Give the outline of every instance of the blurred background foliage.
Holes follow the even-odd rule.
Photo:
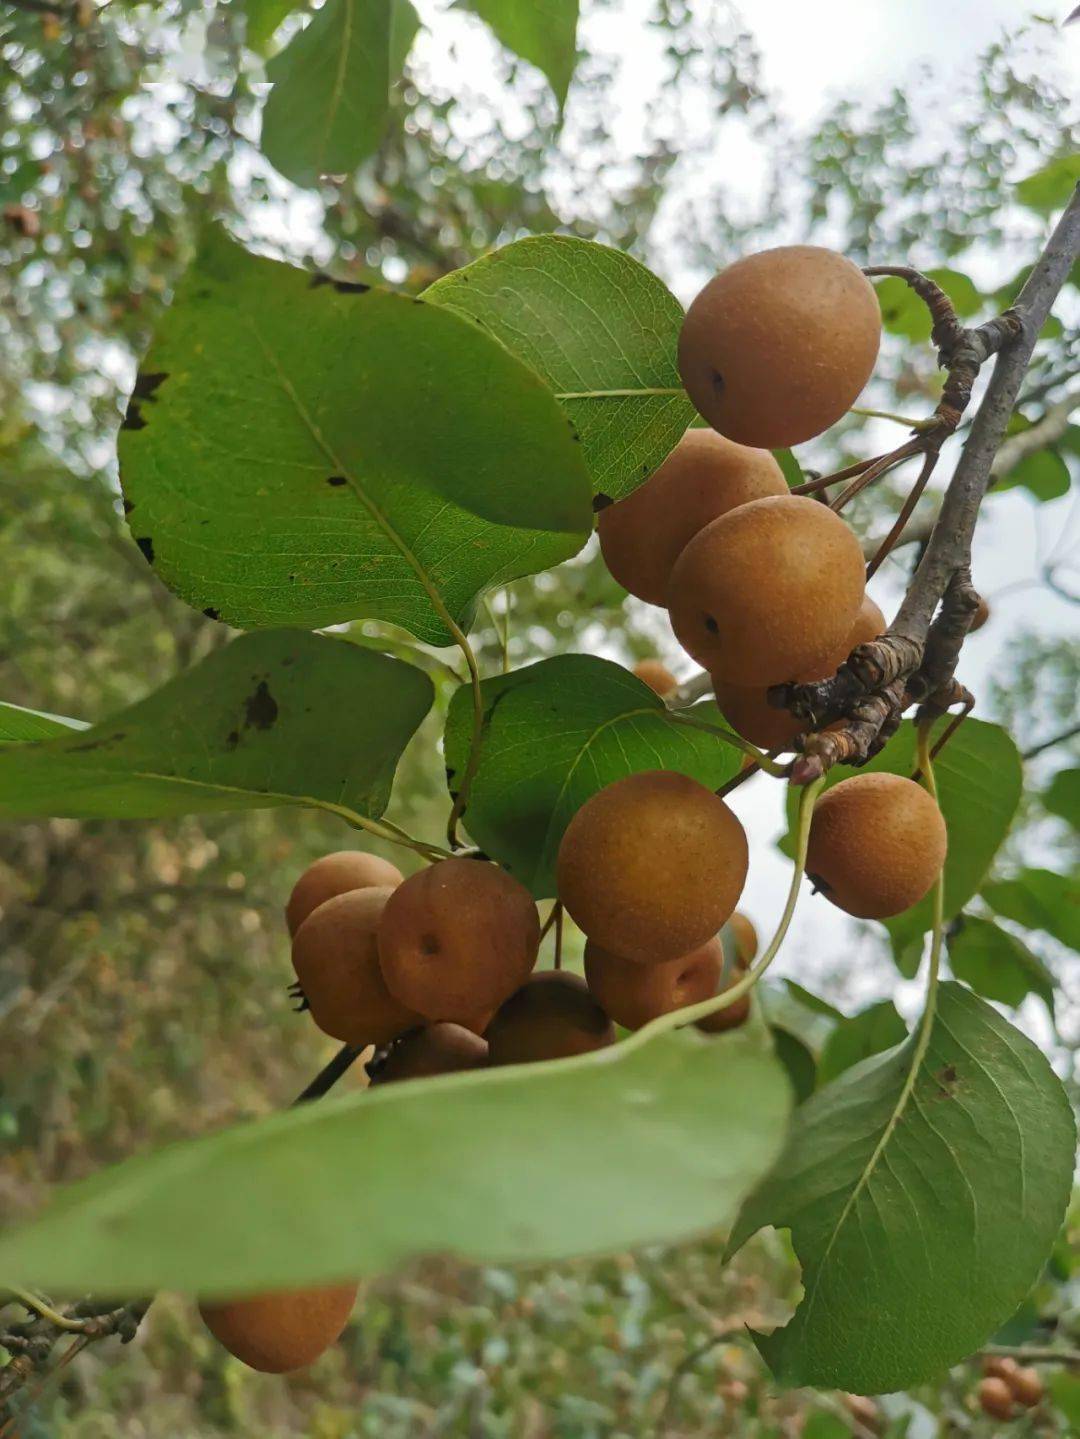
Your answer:
[[[137,360],[206,221],[222,221],[245,241],[348,278],[372,278],[413,291],[501,242],[554,228],[632,250],[687,298],[707,275],[745,249],[796,238],[834,244],[858,258],[932,266],[966,315],[1008,303],[1054,208],[1067,197],[1076,137],[1051,59],[1051,27],[1037,22],[962,65],[930,67],[902,89],[833,104],[804,132],[765,85],[754,37],[735,7],[656,0],[638,42],[651,47],[657,84],[626,136],[625,41],[612,0],[588,5],[564,124],[542,76],[491,43],[482,74],[467,64],[480,22],[428,6],[380,148],[353,176],[301,193],[276,176],[257,149],[266,49],[275,47],[259,2],[78,3],[0,11],[0,698],[93,720],[135,699],[226,641],[226,631],[177,603],[140,559],[119,513],[112,444]],[[428,1265],[368,1288],[344,1344],[309,1373],[285,1381],[254,1376],[216,1350],[179,1300],[160,1300],[132,1350],[90,1353],[63,1371],[18,1429],[29,1436],[354,1435],[583,1436],[656,1434],[802,1435],[992,1433],[973,1411],[970,1365],[930,1391],[860,1412],[839,1395],[774,1395],[740,1327],[780,1321],[797,1294],[797,1269],[781,1239],[763,1238],[722,1273],[717,1242],[532,1274]],[[42,822],[0,831],[0,1214],[30,1212],[52,1187],[126,1154],[285,1104],[334,1049],[288,1008],[290,970],[280,908],[296,874],[315,854],[350,842],[328,818],[274,810],[165,824]],[[581,559],[492,599],[496,613],[509,606],[512,663],[572,648],[633,659],[674,650],[660,613],[626,599],[589,549]],[[1062,404],[1075,380],[1079,305],[1075,282],[1045,334],[1015,429],[1060,417],[1001,483],[1025,487],[1031,504],[1058,504],[1077,479],[1080,435]],[[979,713],[1001,720],[1027,749],[1072,726],[1080,669],[1074,632],[1025,632],[998,656]],[[1031,792],[999,869],[1006,876],[1032,864],[1075,873],[1078,806],[1075,741],[1052,746],[1033,762]],[[921,315],[901,286],[881,292],[889,339],[868,404],[908,416],[929,413],[941,385]],[[446,802],[433,750],[451,687],[443,655],[428,655],[441,700],[400,770],[391,814],[413,832],[440,833]],[[1054,1053],[1069,1078],[1080,1039],[1080,994],[1061,917],[1012,929],[1051,967],[1059,986]],[[1072,1244],[1063,1242],[1044,1283],[1006,1337],[1080,1336]],[[799,458],[824,470],[880,447],[880,424],[852,418]],[[1016,1432],[1065,1435],[1080,1428],[1080,1379],[1061,1371],[1050,1404]],[[1032,582],[1070,599],[1068,513]],[[855,522],[875,534],[899,491],[887,485],[860,504]],[[754,187],[731,186],[713,159],[728,140]],[[484,665],[500,664],[498,628],[489,613],[477,633]],[[361,623],[355,635],[391,648],[407,637]],[[887,944],[874,934],[870,961],[890,985]],[[819,987],[843,991],[843,971],[823,957]],[[901,585],[913,552],[902,549],[883,579]],[[280,5],[285,40],[303,13]]]

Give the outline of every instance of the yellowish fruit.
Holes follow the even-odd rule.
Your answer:
[[[200,1314],[213,1336],[232,1354],[253,1369],[268,1373],[285,1373],[308,1366],[339,1338],[347,1323],[357,1296],[357,1284],[351,1284],[276,1292],[253,1297],[200,1305]]]
[[[981,1408],[988,1416],[1005,1421],[1012,1418],[1014,1410],[1014,1400],[1008,1385],[1005,1380],[995,1377],[986,1377],[978,1386],[978,1399]]]
[[[980,596],[977,608],[968,632],[973,633],[982,628],[988,621],[991,613],[989,605],[985,598]]]
[[[649,771],[627,776],[593,795],[573,816],[561,841],[557,861],[557,886],[560,900],[589,939],[607,951],[639,962],[654,963],[688,954],[714,936],[733,911],[745,882],[748,860],[747,842],[742,826],[721,799],[694,780],[672,771]]]
[[[390,862],[378,856],[358,851],[340,851],[323,856],[308,867],[297,881],[290,895],[285,912],[289,934],[293,937],[302,922],[322,903],[341,894],[354,890],[372,887],[396,887],[404,878],[400,870]]]
[[[849,259],[828,249],[798,244],[765,251],[738,260],[711,280],[691,304],[681,331],[678,355],[680,375],[693,404],[713,428],[737,443],[771,449],[796,445],[823,433],[850,409],[873,372],[881,340],[881,312],[872,284]]]
[[[1038,1372],[1032,1367],[1018,1368],[1005,1379],[1014,1400],[1026,1408],[1035,1408],[1041,1403],[1044,1396],[1044,1387]]]
[[[614,1042],[615,1034],[609,1017],[578,976],[560,971],[545,971],[533,975],[500,1007],[487,1029],[490,1063],[496,1065],[537,1062],[591,1052]]]
[[[292,958],[297,977],[315,1023],[330,1036],[354,1045],[385,1045],[419,1023],[419,1015],[397,1000],[387,988],[378,959],[376,933],[384,910],[393,890],[385,886],[350,891],[332,898],[314,910],[299,927],[293,940]]]
[[[372,1079],[371,1086],[485,1067],[488,1060],[488,1046],[486,1041],[470,1029],[453,1023],[443,1022],[416,1029],[398,1041]]]
[[[637,678],[641,680],[660,696],[664,697],[677,687],[678,682],[673,674],[657,659],[644,659],[635,664],[632,671]]]
[[[739,959],[747,967],[757,954],[759,941],[755,927],[748,917],[736,910],[731,916],[728,922],[729,929],[732,933]]]
[[[749,449],[707,429],[689,429],[656,472],[627,498],[603,509],[598,516],[598,532],[604,560],[610,573],[630,593],[654,605],[664,606],[672,566],[687,543],[707,524],[742,503],[772,495],[787,495],[788,485],[779,466],[768,450]]]
[[[817,801],[810,826],[806,873],[834,904],[856,917],[883,919],[902,913],[923,898],[931,889],[945,862],[947,843],[946,823],[936,802],[922,786],[905,777],[884,773],[869,773],[847,778],[825,792]]]
[[[689,654],[723,682],[747,686],[767,686],[788,681],[844,649],[859,611],[865,588],[864,560],[858,540],[841,518],[816,500],[791,495],[752,501],[715,520],[690,541],[673,568],[668,594],[670,617],[677,638]]]
[[[716,994],[723,969],[723,951],[719,940],[714,938],[688,955],[658,963],[647,964],[615,955],[590,941],[586,943],[584,954],[585,974],[589,989],[613,1020],[631,1030],[636,1030],[658,1016],[710,998]]]

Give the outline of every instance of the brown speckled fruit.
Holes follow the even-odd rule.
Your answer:
[[[736,732],[760,747],[769,750],[789,749],[797,735],[805,729],[805,724],[786,711],[770,705],[767,687],[733,685],[714,677],[714,689],[717,702],[727,721]],[[832,676],[857,645],[873,640],[885,632],[887,624],[881,610],[868,595],[864,595],[855,623],[843,646],[826,661],[792,677],[795,682],[806,683]]]
[[[973,633],[979,630],[986,624],[990,617],[991,611],[988,603],[984,598],[980,596],[977,608],[968,632]]]
[[[297,881],[290,895],[285,912],[289,935],[293,936],[310,913],[324,902],[348,891],[372,887],[396,887],[405,878],[395,865],[378,856],[358,851],[340,851],[323,856],[308,867]]]
[[[1015,1401],[1027,1408],[1035,1408],[1041,1403],[1044,1396],[1044,1387],[1038,1372],[1032,1367],[1022,1368],[1018,1366],[1014,1372],[1004,1377]]]
[[[593,795],[573,816],[561,841],[557,862],[557,891],[571,917],[595,944],[617,955],[648,964],[686,955],[713,937],[733,911],[745,882],[748,860],[747,842],[742,826],[721,799],[694,780],[672,771],[649,771],[627,776]]]
[[[313,911],[297,930],[292,947],[293,966],[315,1023],[328,1035],[351,1044],[386,1044],[417,1024],[419,1016],[395,998],[385,984],[378,958],[376,934],[386,903],[395,891],[387,885],[350,891],[330,899]]]
[[[625,499],[603,509],[598,516],[598,532],[604,560],[610,573],[630,593],[654,605],[665,606],[670,572],[683,547],[708,523],[741,504],[768,496],[787,495],[788,485],[779,466],[768,450],[757,450],[738,445],[708,429],[689,429],[652,477]]]
[[[530,977],[498,1010],[487,1030],[490,1064],[495,1065],[537,1062],[591,1052],[614,1042],[615,1032],[609,1017],[578,976],[560,971],[544,971]]]
[[[815,805],[810,829],[806,873],[835,905],[859,918],[885,919],[909,909],[928,893],[944,865],[947,845],[946,823],[937,804],[924,788],[910,779],[886,773],[868,773],[843,780],[824,793]]]
[[[539,946],[539,921],[534,901],[525,887],[504,871],[487,862],[455,857],[438,862],[408,878],[392,895],[385,908],[378,932],[378,952],[387,986],[400,1002],[431,1020],[446,1020],[467,1025],[476,1014],[495,1008],[523,982],[534,966]]]
[[[983,1360],[982,1369],[984,1376],[1001,1378],[1006,1380],[1019,1371],[1020,1366],[1016,1360],[1010,1356],[986,1355]]]
[[[1005,1421],[1013,1418],[1014,1408],[1014,1401],[1008,1385],[1005,1380],[995,1377],[987,1377],[980,1382],[977,1393],[980,1406],[988,1416]]]
[[[678,682],[673,674],[657,659],[646,659],[634,664],[632,673],[650,687],[654,692],[663,697],[678,687]]]
[[[371,1080],[372,1086],[416,1078],[427,1077],[485,1067],[488,1060],[488,1046],[486,1041],[470,1029],[460,1025],[443,1022],[417,1029],[404,1036],[393,1048]]]
[[[253,1369],[268,1373],[285,1373],[308,1366],[342,1335],[357,1296],[357,1285],[349,1284],[271,1293],[248,1298],[200,1305],[200,1314],[213,1336],[232,1354]]]
[[[787,496],[753,501],[714,521],[691,540],[674,566],[668,592],[670,618],[677,638],[690,655],[720,679],[733,684],[766,686],[787,681],[845,647],[865,593],[864,563],[860,544],[845,522],[825,506],[807,497]]]
[[[799,245],[772,249],[740,259],[712,279],[691,304],[680,335],[678,362],[683,383],[698,412],[720,433],[741,444],[772,449],[800,444],[825,431],[848,411],[871,376],[880,346],[881,314],[874,288],[856,265],[840,254],[820,247]]]
[[[634,1031],[658,1016],[710,998],[717,993],[723,968],[723,948],[715,938],[683,957],[658,963],[646,964],[613,954],[590,941],[586,943],[584,954],[585,976],[590,990],[614,1021]]]

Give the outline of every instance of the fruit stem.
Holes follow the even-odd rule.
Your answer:
[[[335,814],[344,819],[351,827],[365,831],[389,843],[400,845],[413,851],[429,862],[450,857],[450,852],[434,844],[414,838],[390,820],[374,821],[345,806],[326,801],[312,800],[313,806]]]
[[[366,1046],[344,1044],[332,1058],[296,1098],[293,1102],[296,1105],[323,1097],[347,1071],[363,1052]]]
[[[453,802],[447,826],[447,839],[452,852],[460,847],[457,831],[458,824],[466,808],[470,789],[478,764],[484,712],[480,673],[475,654],[466,635],[454,622],[450,620],[451,632],[465,659],[468,670],[472,693],[473,711],[473,724],[469,752],[459,788]]]
[[[775,777],[786,777],[790,767],[775,760],[771,756],[740,736],[720,726],[694,718],[680,711],[669,710],[669,717],[673,722],[691,727],[716,736],[750,756],[761,769]]]
[[[917,430],[933,422],[926,419],[915,419],[891,412],[872,408],[852,407],[849,413],[863,417],[887,420],[904,426],[913,430]]]
[[[658,396],[669,396],[686,395],[682,385],[673,387],[642,387],[555,393],[554,398],[559,401],[591,399],[637,397],[645,395]]]
[[[69,1332],[84,1332],[87,1327],[87,1321],[83,1319],[75,1319],[64,1315],[30,1292],[15,1286],[3,1286],[3,1289],[22,1305],[46,1320],[57,1328]]]

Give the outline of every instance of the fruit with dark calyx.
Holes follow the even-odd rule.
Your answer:
[[[621,779],[594,794],[573,816],[560,843],[557,861],[557,891],[568,913],[595,944],[616,955],[646,963],[656,963],[686,955],[713,937],[735,908],[746,878],[748,859],[747,841],[742,826],[721,799],[694,780],[673,771],[645,771]]]
[[[673,674],[657,659],[643,659],[633,666],[633,674],[662,698],[677,688],[678,682]]]
[[[905,911],[928,894],[944,864],[947,846],[946,823],[936,802],[922,786],[905,777],[884,773],[865,773],[843,780],[818,798],[811,821],[806,866],[807,877],[838,907],[859,918],[885,919]]]
[[[674,633],[688,653],[719,679],[732,684],[767,686],[785,682],[845,649],[865,592],[864,560],[858,540],[842,519],[825,506],[806,497],[788,496],[758,500],[742,506],[706,526],[686,547],[673,568],[668,594],[669,610]]]
[[[800,444],[824,432],[850,409],[873,372],[881,340],[881,314],[874,288],[855,264],[834,250],[796,244],[744,256],[712,279],[691,304],[682,326],[678,354],[679,372],[692,403],[713,428],[738,443],[772,449]]]
[[[603,509],[597,518],[601,550],[609,572],[630,593],[654,605],[665,606],[670,572],[683,547],[707,524],[742,503],[772,495],[787,495],[788,485],[779,466],[768,450],[749,449],[706,429],[689,429],[656,472],[628,497]]]
[[[292,937],[310,913],[324,902],[348,891],[372,887],[397,887],[405,877],[392,863],[375,855],[359,851],[340,851],[323,856],[308,867],[296,882],[287,903],[285,913],[289,933]]]
[[[535,903],[523,885],[490,862],[454,857],[436,863],[409,877],[388,900],[378,930],[378,952],[387,987],[401,1003],[430,1020],[468,1024],[477,1014],[492,1010],[520,986],[535,966],[541,931]]]
[[[395,998],[386,985],[378,958],[377,931],[388,900],[395,891],[387,886],[348,891],[326,901],[310,914],[297,930],[292,947],[293,967],[314,1021],[326,1034],[353,1045],[386,1044],[418,1024],[419,1015]]]
[[[785,710],[770,704],[767,686],[733,685],[713,676],[714,690],[717,702],[727,722],[739,735],[766,750],[791,750],[796,736],[805,730],[806,724]],[[856,620],[843,647],[826,661],[792,678],[795,683],[808,683],[826,678],[834,674],[857,646],[877,638],[886,631],[887,624],[881,610],[869,596],[864,595]]]
[[[1038,1372],[1032,1367],[1022,1368],[1018,1366],[1015,1371],[1004,1378],[1011,1392],[1013,1399],[1026,1408],[1035,1408],[1041,1403],[1044,1396],[1044,1387]]]
[[[357,1284],[350,1284],[276,1292],[247,1298],[200,1304],[200,1313],[210,1332],[229,1352],[251,1368],[266,1373],[286,1373],[308,1366],[339,1338],[347,1323],[357,1296]]]
[[[497,1066],[544,1061],[592,1052],[614,1042],[615,1034],[610,1018],[579,976],[559,971],[545,971],[533,975],[500,1007],[487,1029],[490,1063]]]
[[[416,1029],[405,1035],[393,1046],[382,1065],[373,1073],[371,1086],[486,1067],[488,1060],[488,1044],[483,1038],[464,1026],[443,1022]]]
[[[1014,1416],[1014,1402],[1012,1394],[1006,1381],[997,1377],[986,1377],[978,1385],[978,1400],[982,1410],[989,1416],[1006,1422]]]

